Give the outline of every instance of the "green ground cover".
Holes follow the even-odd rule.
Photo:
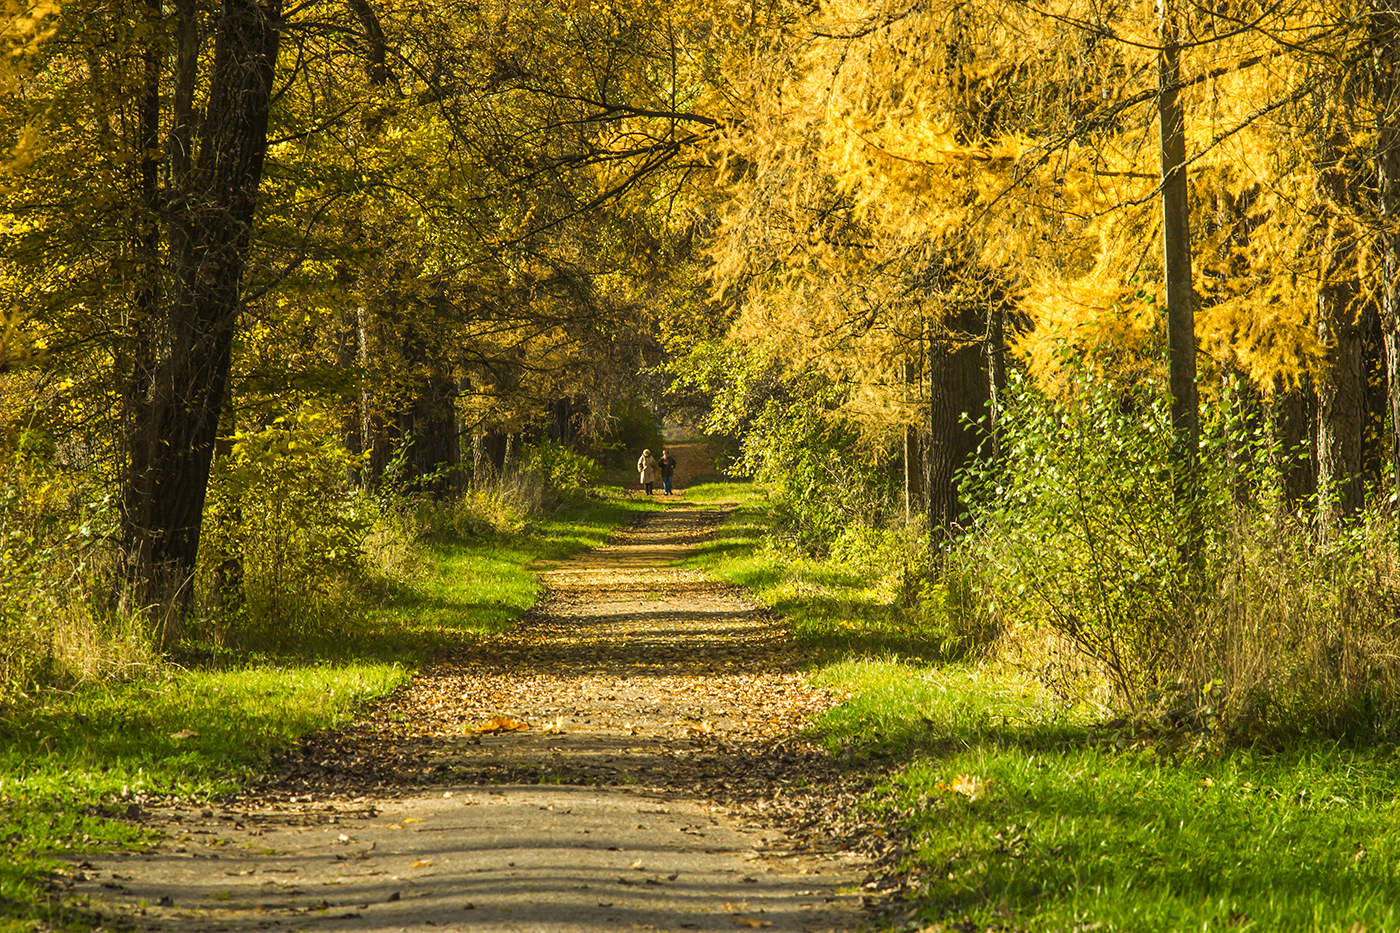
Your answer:
[[[875,786],[866,804],[911,840],[904,867],[914,876],[914,898],[896,915],[898,920],[950,930],[1393,930],[1400,926],[1400,751],[1396,747],[1301,740],[1285,747],[1224,749],[1189,734],[1146,733],[1105,722],[1102,712],[1064,707],[1028,677],[993,663],[933,662],[943,639],[931,631],[922,650],[885,593],[859,576],[776,548],[764,503],[751,496],[696,561],[752,591],[791,620],[796,636],[819,649],[819,679],[854,695],[813,727],[835,753],[869,774]]]
[[[149,796],[201,799],[233,790],[259,769],[275,749],[303,734],[344,724],[365,703],[393,691],[439,648],[506,627],[535,603],[541,589],[532,569],[605,541],[614,529],[656,503],[612,497],[586,500],[530,525],[520,534],[425,545],[423,572],[363,613],[363,624],[324,642],[311,641],[278,653],[219,657],[217,662],[186,668],[174,664],[123,683],[93,685],[67,693],[50,692],[0,714],[0,932],[30,930],[38,917],[81,925],[81,917],[62,917],[60,905],[46,902],[44,874],[62,867],[59,857],[96,848],[140,842],[140,831],[117,818]]]

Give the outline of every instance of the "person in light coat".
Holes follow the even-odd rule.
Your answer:
[[[648,495],[652,495],[659,469],[658,462],[649,449],[645,449],[637,462],[637,467],[639,474],[639,480],[644,487]]]

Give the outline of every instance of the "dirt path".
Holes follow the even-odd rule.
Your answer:
[[[821,825],[840,801],[824,787],[825,758],[791,734],[833,699],[806,685],[797,651],[777,624],[733,591],[669,564],[709,534],[718,516],[677,501],[605,547],[543,572],[549,592],[540,609],[513,631],[447,657],[348,730],[314,736],[289,754],[270,784],[225,809],[147,813],[170,838],[150,852],[92,858],[72,890],[119,925],[152,930],[730,930],[850,930],[866,918],[857,890],[866,872],[861,859],[822,842]]]

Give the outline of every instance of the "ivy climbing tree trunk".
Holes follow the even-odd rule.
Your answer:
[[[175,621],[187,603],[198,553],[203,511],[217,429],[226,394],[232,344],[240,306],[240,294],[267,145],[267,128],[279,39],[282,0],[225,0],[218,15],[207,107],[189,180],[170,209],[169,252],[171,294],[165,309],[167,347],[145,396],[136,407],[122,516],[128,579],[143,602],[166,608],[162,639],[168,643],[179,635]]]

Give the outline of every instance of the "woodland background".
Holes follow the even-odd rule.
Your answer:
[[[1400,721],[1396,497],[1400,374],[1400,13],[1381,2],[1102,3],[1073,0],[730,2],[435,0],[5,0],[0,134],[0,702],[21,705],[55,687],[335,636],[435,537],[524,522],[660,443],[659,418],[730,439],[730,470],[764,482],[783,518],[775,533],[805,553],[863,567],[907,625],[940,639],[945,651],[1024,665],[1062,697],[1231,740],[1268,741],[1304,733],[1392,736]]]

